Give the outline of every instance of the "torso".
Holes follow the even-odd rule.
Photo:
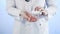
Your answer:
[[[16,4],[16,7],[21,10],[23,10],[32,11],[34,7],[39,6],[44,7],[45,4],[45,0],[31,0],[28,2],[27,2],[24,0],[15,0]]]

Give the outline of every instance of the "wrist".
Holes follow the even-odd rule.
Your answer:
[[[24,11],[21,11],[19,15],[19,16],[23,16],[24,15]]]

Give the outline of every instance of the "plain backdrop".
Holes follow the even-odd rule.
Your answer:
[[[14,18],[8,15],[7,11],[6,10],[6,0],[0,0],[0,34],[12,34],[12,30]],[[56,13],[56,15],[50,20],[49,21],[49,33],[52,34],[60,34],[60,0],[56,0],[57,4],[57,8],[58,6]]]

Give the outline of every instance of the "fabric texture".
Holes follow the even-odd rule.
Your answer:
[[[48,21],[55,13],[56,9],[56,4],[55,0],[31,0],[28,2],[27,2],[24,0],[7,0],[7,11],[9,15],[13,16],[13,18],[15,18],[13,30],[13,34],[49,34]],[[33,11],[35,7],[38,7],[36,6],[42,7],[48,12],[48,16],[40,16],[36,18],[40,19],[36,22],[29,22],[24,19],[22,18],[24,17],[18,15],[20,14],[27,10],[29,12]],[[47,5],[47,9],[46,7]]]

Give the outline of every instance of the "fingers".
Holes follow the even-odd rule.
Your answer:
[[[37,20],[38,19],[32,16],[30,17],[26,17],[27,21],[32,22],[36,22]]]
[[[44,8],[40,7],[37,6],[34,10],[37,11],[44,11]]]
[[[31,17],[31,14],[27,13],[26,14],[25,12],[26,16]]]
[[[27,21],[32,22],[36,22],[37,20],[37,18],[33,17],[30,13],[26,12],[23,14],[23,16]]]
[[[31,17],[29,22],[36,22],[37,20],[37,18],[33,17]]]
[[[39,7],[37,7],[33,10],[38,11],[40,11],[38,10],[42,8]]]

